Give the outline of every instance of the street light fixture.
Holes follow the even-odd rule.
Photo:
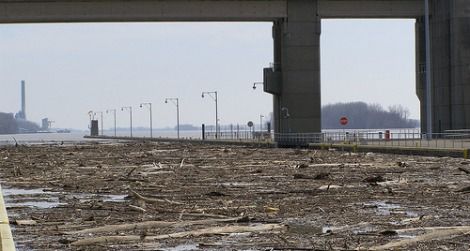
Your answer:
[[[177,111],[177,137],[179,140],[180,136],[180,124],[179,120],[180,122],[179,115],[179,98],[166,98],[165,101],[165,103],[169,103],[167,102],[170,101],[174,104],[176,105]]]
[[[89,119],[89,124],[88,126],[90,130],[90,132],[91,134],[92,120],[94,120],[94,113],[91,109],[88,113]]]
[[[254,83],[252,88],[254,89],[252,90],[256,90],[257,87],[255,86],[259,85],[263,85],[265,83],[261,82],[256,82]]]
[[[285,113],[284,114],[284,118],[286,119],[290,117],[289,110],[287,107],[282,107],[281,110],[281,112]]]
[[[140,106],[142,109],[145,106],[149,107],[149,111],[150,127],[150,138],[153,138],[153,134],[152,117],[152,103],[141,103]]]
[[[107,114],[111,112],[113,112],[114,120],[114,137],[118,136],[117,135],[116,119],[116,109],[110,109],[106,110],[106,112]]]
[[[104,135],[103,130],[103,126],[104,128],[103,123],[103,112],[101,111],[97,111],[99,112],[94,112],[94,115],[100,114],[101,126],[101,133],[102,137]]]
[[[218,138],[219,129],[218,110],[218,95],[217,91],[213,91],[215,92],[202,92],[202,93],[201,97],[204,98],[206,93],[208,95],[215,101],[215,107],[216,125],[216,132],[215,137]]]
[[[94,119],[94,113],[91,109],[88,113],[90,120],[90,121]]]
[[[133,135],[132,120],[132,107],[130,106],[126,107],[122,107],[121,110],[122,111],[128,110],[130,115],[130,136],[132,139]]]

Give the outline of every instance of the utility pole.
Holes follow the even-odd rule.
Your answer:
[[[114,118],[114,137],[118,136],[117,135],[116,119],[116,109],[110,109],[106,111],[106,113],[113,112]]]
[[[179,106],[179,98],[166,98],[165,101],[165,103],[169,103],[167,102],[170,101],[174,104],[176,105],[177,111],[177,137],[179,140],[180,136],[180,123]]]
[[[130,136],[132,139],[133,135],[132,120],[132,107],[130,106],[126,107],[122,107],[121,110],[121,111],[128,110],[130,115]]]
[[[150,127],[150,138],[153,138],[153,127],[152,122],[153,124],[152,119],[152,103],[141,103],[140,105],[141,109],[143,106],[147,106],[149,107],[149,111]]]

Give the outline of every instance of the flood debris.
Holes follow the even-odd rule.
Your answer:
[[[4,146],[0,151],[0,175],[5,201],[18,250],[272,250],[464,250],[469,251],[468,237],[470,232],[469,199],[468,161],[461,159],[362,153],[349,154],[342,151],[326,151],[303,149],[269,149],[240,146],[206,145],[186,143],[146,142],[103,142],[75,145],[37,145],[25,147]]]
[[[458,170],[463,172],[467,174],[470,174],[470,170],[468,169],[463,167],[459,167]]]

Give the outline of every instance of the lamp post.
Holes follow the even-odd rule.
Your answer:
[[[91,129],[92,121],[94,118],[94,113],[91,109],[88,113],[89,119],[89,126],[88,126],[90,130],[90,134],[91,133]]]
[[[105,111],[107,112],[105,113],[108,113],[113,112],[114,122],[114,137],[118,136],[117,135],[116,119],[116,109],[109,109]]]
[[[427,139],[430,140],[432,139],[432,102],[431,104],[432,95],[431,68],[430,35],[429,4],[429,0],[425,0],[425,33],[426,67],[426,131]]]
[[[150,127],[150,138],[153,138],[153,134],[152,117],[152,103],[141,103],[140,106],[141,108],[145,106],[149,107],[149,111]]]
[[[257,87],[255,86],[259,85],[263,85],[265,83],[261,82],[254,82],[253,84],[253,88],[252,86],[253,90],[256,90]]]
[[[128,110],[130,115],[130,136],[132,139],[133,135],[132,120],[132,107],[130,106],[126,107],[122,107],[121,110],[122,111]]]
[[[264,116],[262,115],[260,115],[260,132],[264,131],[263,130],[263,120]]]
[[[94,115],[100,114],[101,128],[101,133],[102,137],[104,135],[103,130],[103,126],[104,128],[103,123],[103,112],[101,111],[97,111],[99,112],[94,112]]]
[[[165,101],[165,103],[169,103],[167,102],[170,101],[174,104],[176,105],[177,111],[177,137],[179,140],[180,136],[180,124],[179,120],[180,122],[179,113],[179,98],[166,98]]]
[[[217,91],[213,91],[215,92],[202,92],[202,98],[204,98],[206,93],[208,95],[215,101],[215,107],[216,125],[216,132],[215,137],[218,138],[219,129],[218,122],[219,124],[218,115],[218,95]]]

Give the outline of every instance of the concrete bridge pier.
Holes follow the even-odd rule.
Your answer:
[[[457,0],[449,1],[435,0],[431,1],[430,12],[431,65],[432,85],[432,110],[433,132],[437,133],[441,133],[447,130],[466,129],[470,129],[470,1],[466,0]],[[426,130],[426,117],[425,80],[425,55],[424,18],[418,18],[416,24],[417,95],[421,103],[421,128],[424,133]]]
[[[271,69],[265,70],[265,91],[274,94],[274,129],[276,133],[296,133],[321,132],[321,99],[320,76],[320,46],[321,18],[317,15],[318,1],[306,0],[287,1],[287,18],[276,21],[273,27],[274,51],[274,64]],[[283,140],[277,138],[278,142]]]

